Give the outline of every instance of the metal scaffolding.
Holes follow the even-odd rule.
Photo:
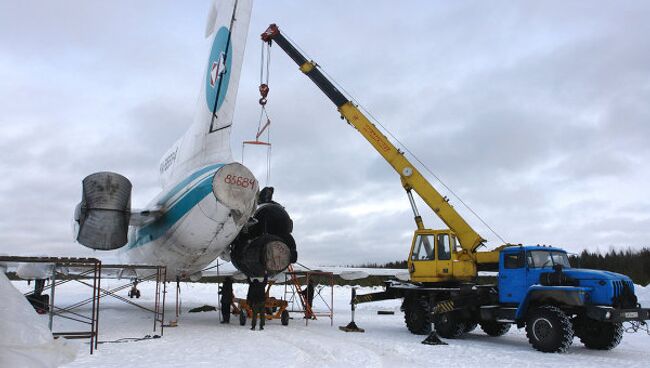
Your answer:
[[[334,282],[334,276],[332,272],[309,271],[294,271],[292,267],[288,272],[285,272],[284,293],[284,299],[291,304],[290,312],[298,312],[304,314],[305,324],[308,325],[309,320],[321,317],[326,317],[330,319],[330,323],[333,327],[333,310],[334,294],[333,290]],[[310,281],[315,282],[313,301],[311,307],[307,301],[305,293],[302,286],[309,285]],[[330,297],[328,298],[322,295],[322,291],[328,286],[330,290]],[[314,305],[316,300],[320,300],[319,304],[323,304],[326,308],[322,309],[315,308]],[[299,302],[299,309],[296,309],[297,302]],[[300,282],[304,279],[304,284]]]
[[[117,270],[121,272],[128,270],[132,271],[137,274],[137,271],[146,271],[138,274],[137,281],[134,280],[117,286],[110,289],[105,289],[101,288],[101,293],[99,297],[109,296],[128,304],[136,307],[153,314],[153,330],[155,333],[157,324],[160,324],[160,334],[162,337],[164,330],[164,314],[166,294],[166,266],[108,264],[101,266],[103,270]],[[153,309],[149,308],[117,294],[117,292],[121,291],[133,286],[138,283],[144,281],[155,281],[156,283]]]
[[[0,256],[0,263],[12,264],[29,263],[47,264],[52,266],[52,271],[49,277],[49,302],[46,310],[49,315],[49,327],[55,338],[81,339],[90,338],[90,355],[97,349],[99,342],[99,324],[100,298],[109,296],[154,314],[153,330],[155,333],[158,322],[160,326],[160,335],[163,335],[166,286],[166,268],[162,266],[140,265],[124,265],[114,264],[102,265],[100,260],[93,258]],[[119,295],[116,293],[132,286],[138,282],[147,280],[156,281],[154,309],[148,308]],[[61,308],[55,304],[56,287],[72,281],[85,285],[92,290],[92,296]],[[141,271],[136,280],[131,281],[109,289],[101,287],[101,274],[110,270],[118,270],[117,274],[121,275],[125,270],[132,271],[135,276],[137,271]],[[55,316],[77,322],[90,327],[85,331],[53,331],[53,321]],[[93,305],[89,315],[77,310],[89,304]],[[34,295],[33,291],[28,293],[24,296]]]
[[[101,272],[101,261],[94,258],[47,257],[0,256],[0,262],[9,264],[12,263],[28,263],[47,264],[53,266],[52,273],[50,279],[50,292],[48,314],[49,312],[49,327],[52,333],[55,338],[62,337],[72,339],[90,338],[90,355],[97,346],[100,280]],[[87,299],[92,305],[90,316],[79,312],[68,311],[64,308],[59,308],[55,306],[55,295],[56,287],[70,280],[57,280],[57,271],[64,268],[78,268],[83,270],[78,276],[92,281],[92,296]],[[55,314],[70,319],[89,326],[89,330],[85,331],[53,331],[53,321]],[[66,312],[71,315],[61,315]],[[33,293],[26,293],[26,295]]]

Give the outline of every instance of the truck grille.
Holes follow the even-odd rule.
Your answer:
[[[637,299],[633,291],[633,283],[630,281],[625,281],[617,280],[612,283],[613,288],[613,292],[612,303],[614,307],[619,308],[633,308],[637,306]]]

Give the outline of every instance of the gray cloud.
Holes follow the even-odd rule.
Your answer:
[[[258,116],[259,33],[274,21],[391,130],[509,242],[556,244],[570,249],[649,246],[650,198],[648,194],[650,147],[650,45],[647,2],[491,2],[395,2],[331,1],[326,2],[256,1],[238,97],[232,141],[234,158],[241,157],[240,142],[253,136]],[[181,4],[171,1],[97,3],[69,0],[56,2],[7,2],[0,4],[0,115],[2,159],[0,165],[0,252],[28,254],[93,254],[70,241],[70,217],[80,195],[80,179],[97,170],[113,170],[128,176],[134,184],[134,206],[144,206],[157,191],[157,161],[191,121],[206,48],[201,32],[209,1]],[[272,120],[273,161],[272,180],[278,198],[295,217],[295,232],[302,260],[314,264],[347,264],[405,258],[414,224],[398,177],[343,120],[332,105],[277,47],[273,47],[269,109]],[[499,240],[445,190],[441,190],[474,227],[495,246]],[[247,165],[263,162],[263,151],[246,151]],[[420,207],[429,226],[443,226],[421,203]],[[261,167],[255,172],[260,179],[265,175]]]

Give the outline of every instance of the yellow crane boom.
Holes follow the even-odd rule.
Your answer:
[[[485,241],[463,218],[417,169],[365,115],[342,93],[333,84],[319,69],[316,63],[305,58],[282,34],[276,24],[271,24],[261,37],[263,41],[269,42],[273,41],[289,55],[299,66],[300,70],[314,82],[336,106],[341,114],[376,150],[393,168],[400,176],[403,187],[410,193],[413,189],[437,215],[456,235],[462,248],[469,251],[473,252]],[[419,229],[423,228],[421,219],[416,214],[416,222]]]
[[[262,40],[269,43],[274,42],[293,59],[298,66],[335,105],[343,118],[359,132],[392,167],[399,174],[402,185],[406,191],[413,210],[417,229],[414,234],[409,255],[407,260],[411,281],[429,284],[436,283],[446,283],[471,282],[476,279],[479,269],[493,270],[498,266],[499,252],[506,244],[491,251],[477,252],[477,248],[482,245],[485,241],[430,183],[404,155],[367,117],[357,106],[340,91],[320,70],[316,63],[306,58],[280,31],[273,23],[261,36]],[[441,220],[447,225],[448,229],[440,230],[425,229],[412,195],[412,191],[416,192]],[[456,238],[460,246],[457,250]]]

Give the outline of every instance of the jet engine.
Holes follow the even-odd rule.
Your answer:
[[[127,178],[119,174],[110,172],[99,172],[87,176],[82,183],[82,199],[75,209],[75,220],[78,225],[78,231],[76,235],[76,240],[83,245],[96,250],[111,250],[124,246],[127,242],[127,233],[130,219],[131,183]]]
[[[249,222],[231,245],[230,258],[234,266],[249,277],[260,277],[266,275],[274,275],[284,270],[292,263],[297,261],[296,243],[291,234],[293,227],[293,222],[284,208],[279,204],[271,200],[273,188],[264,188],[260,195],[260,204]]]

